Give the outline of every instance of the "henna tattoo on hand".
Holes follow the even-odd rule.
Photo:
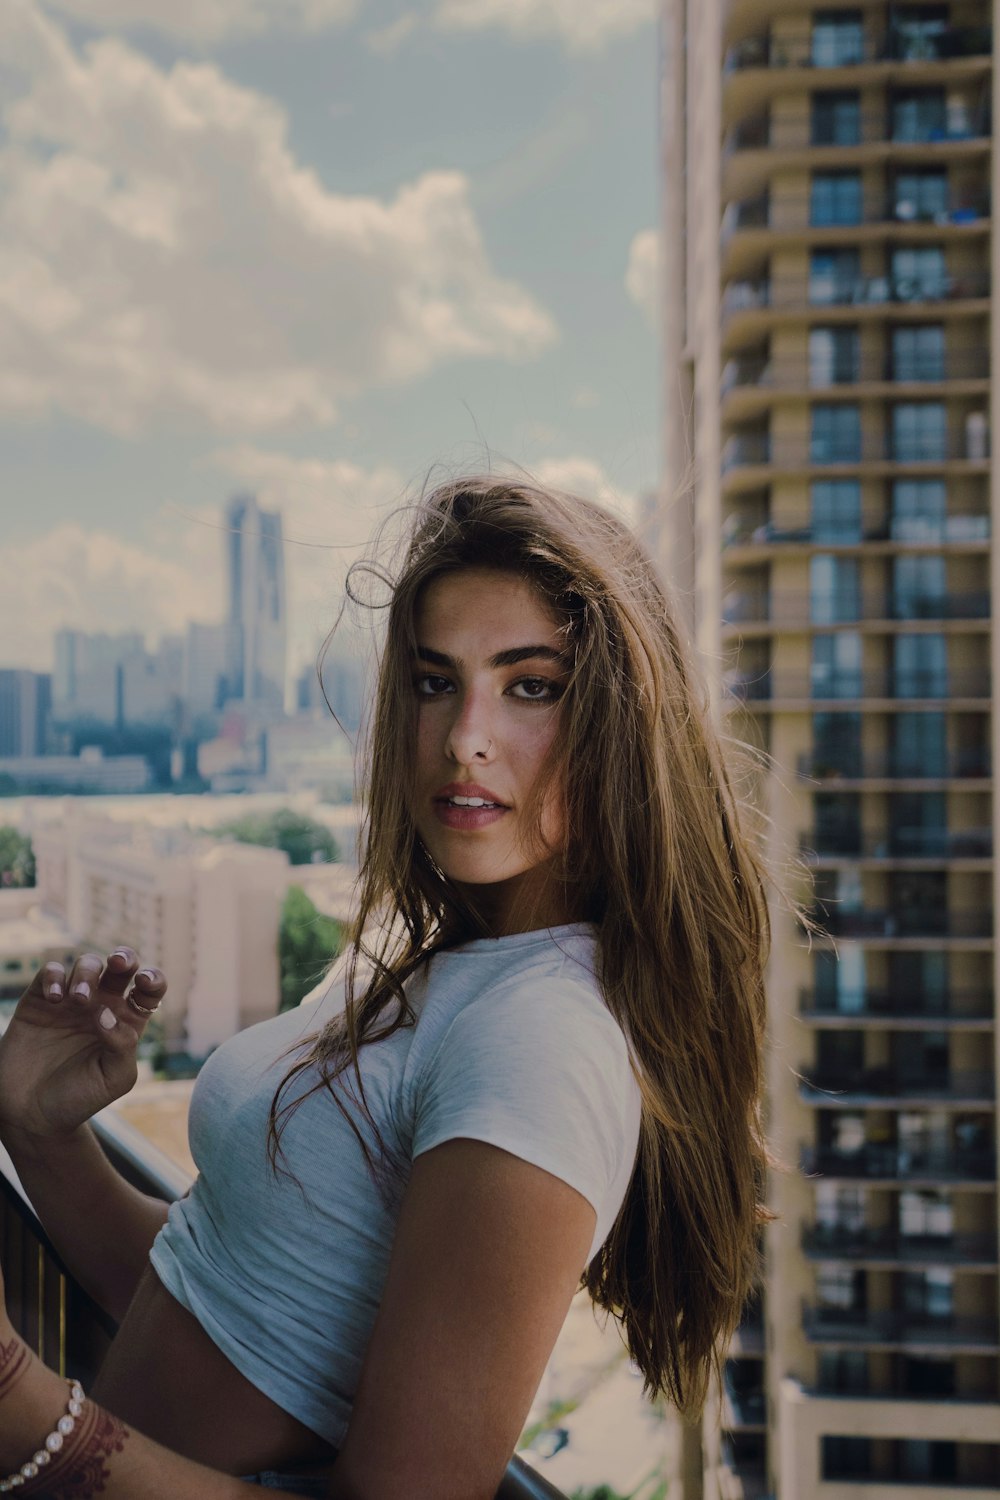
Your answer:
[[[64,1449],[54,1456],[51,1464],[42,1470],[36,1479],[28,1482],[19,1492],[27,1500],[29,1496],[45,1497],[49,1500],[92,1500],[103,1493],[110,1478],[109,1462],[114,1455],[123,1453],[130,1432],[117,1417],[88,1401],[74,1433]]]
[[[10,1393],[27,1372],[31,1359],[30,1351],[22,1340],[16,1334],[9,1344],[0,1344],[0,1402]]]

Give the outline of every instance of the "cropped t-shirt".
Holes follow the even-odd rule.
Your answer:
[[[297,1040],[316,1031],[343,1006],[343,978],[315,1001],[247,1029],[216,1050],[201,1069],[190,1105],[190,1147],[199,1172],[189,1194],[173,1204],[150,1252],[151,1263],[165,1287],[197,1320],[235,1367],[277,1404],[337,1448],[344,1440],[364,1356],[384,1286],[402,1189],[386,1205],[373,1182],[354,1132],[324,1087],[289,1115],[281,1137],[284,1164],[296,1180],[272,1173],[267,1154],[267,1120],[274,1090],[298,1056],[282,1056]],[[418,1155],[451,1138],[472,1138],[499,1146],[568,1182],[592,1204],[598,1217],[588,1260],[602,1245],[624,1200],[636,1157],[640,1116],[639,1092],[621,1029],[606,1008],[594,974],[595,933],[588,923],[477,941],[435,954],[404,986],[417,1021],[359,1051],[365,1098],[387,1146],[407,1167]],[[354,1105],[354,1119],[378,1160],[372,1128]],[[305,1092],[313,1074],[298,1077],[288,1098]],[[349,1067],[350,1090],[340,1094],[348,1105],[357,1083]]]

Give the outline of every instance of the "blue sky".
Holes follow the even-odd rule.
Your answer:
[[[656,38],[652,0],[147,0],[5,0],[0,32],[0,465],[7,540],[0,618],[0,663],[47,668],[54,628],[145,629],[151,643],[189,618],[218,619],[222,605],[220,506],[235,488],[251,488],[286,517],[289,557],[294,660],[308,658],[335,611],[346,559],[433,464],[481,468],[488,453],[624,509],[657,481],[659,372],[655,332]]]

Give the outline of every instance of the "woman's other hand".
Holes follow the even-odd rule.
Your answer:
[[[10,1131],[48,1139],[71,1134],[93,1116],[133,1087],[137,1077],[136,1047],[151,1017],[134,1007],[153,1013],[166,992],[166,981],[158,968],[140,967],[137,953],[122,946],[103,958],[90,952],[77,959],[69,976],[61,962],[45,963],[22,996],[0,1041],[0,1134]]]

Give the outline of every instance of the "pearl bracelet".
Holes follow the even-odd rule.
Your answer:
[[[54,1430],[46,1437],[42,1446],[17,1472],[0,1481],[0,1494],[16,1490],[35,1478],[62,1448],[66,1439],[71,1435],[83,1410],[84,1390],[77,1380],[69,1380],[70,1392],[66,1414],[60,1418]]]

